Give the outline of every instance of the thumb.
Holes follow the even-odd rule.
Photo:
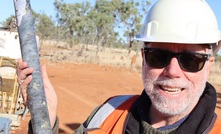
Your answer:
[[[48,104],[49,103],[48,105],[55,108],[56,110],[57,105],[56,107],[57,103],[57,96],[53,87],[53,86],[50,81],[48,77],[48,75],[46,69],[46,65],[42,65],[41,68],[42,72],[42,76],[44,85],[45,93],[47,100]],[[52,103],[54,104],[51,104]]]
[[[46,95],[48,91],[49,93],[54,90],[54,89],[49,79],[46,68],[46,65],[42,65],[41,68],[42,73],[42,77],[44,85],[45,89],[46,87],[45,91],[46,89]]]
[[[43,80],[49,80],[46,68],[46,65],[42,65],[41,67],[42,75]]]

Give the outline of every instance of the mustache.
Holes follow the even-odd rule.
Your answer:
[[[191,83],[182,79],[176,78],[172,79],[167,77],[160,77],[156,79],[153,81],[154,86],[155,85],[160,85],[174,87],[186,88],[191,86]]]

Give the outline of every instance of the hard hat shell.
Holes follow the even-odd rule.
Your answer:
[[[178,43],[195,44],[216,43],[216,46],[213,46],[217,49],[213,51],[215,51],[219,48],[219,44],[221,44],[220,39],[221,41],[221,33],[219,29],[218,30],[218,25],[216,17],[212,10],[205,0],[159,0],[150,10],[144,21],[144,25],[141,27],[140,32],[135,39],[139,41],[148,42],[165,42]]]

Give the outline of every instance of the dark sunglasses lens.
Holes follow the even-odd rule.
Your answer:
[[[195,72],[200,71],[203,67],[207,58],[204,56],[200,54],[185,53],[181,53],[183,54],[180,54],[178,58],[179,58],[179,63],[182,69],[189,72]]]
[[[166,51],[161,50],[157,49],[145,49],[145,59],[148,66],[155,68],[161,68],[166,67],[169,63],[171,58],[170,54]]]

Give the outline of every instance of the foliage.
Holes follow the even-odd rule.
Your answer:
[[[11,19],[15,16],[12,15],[8,17],[5,21],[1,22],[2,27],[7,28],[9,28],[10,23]]]
[[[48,17],[45,13],[40,13],[42,14],[36,14],[35,18],[36,32],[40,34],[41,38],[41,39],[45,40],[43,39],[50,39],[50,37],[56,37],[55,33],[56,33],[55,29],[56,30],[54,23],[51,18],[52,17]]]
[[[98,44],[98,50],[100,46],[105,44],[108,46],[113,46],[116,44],[121,43],[121,45],[129,42],[128,39],[133,31],[133,36],[137,31],[137,29],[140,29],[141,24],[141,20],[144,16],[141,14],[146,14],[146,10],[144,10],[147,5],[149,5],[149,2],[143,0],[141,6],[139,2],[135,2],[132,0],[120,0],[116,1],[104,0],[96,0],[94,7],[88,2],[77,3],[71,4],[64,3],[63,1],[55,0],[54,4],[57,11],[57,17],[58,21],[61,26],[66,28],[66,32],[70,38],[71,42],[72,42],[71,47],[74,45],[72,40],[78,40],[77,43],[94,44]],[[119,27],[123,33],[124,39],[119,37],[120,33],[119,32]]]
[[[79,44],[97,44],[97,51],[100,51],[105,44],[108,47],[116,47],[120,48],[124,47],[128,47],[130,43],[133,43],[133,38],[140,28],[143,17],[147,12],[147,8],[150,3],[146,0],[136,2],[133,0],[96,0],[95,5],[91,5],[91,3],[87,1],[70,3],[66,3],[62,0],[55,0],[54,5],[56,12],[56,22],[53,21],[51,17],[48,16],[44,13],[40,13],[32,12],[35,19],[36,31],[41,37],[42,40],[49,39],[53,39],[65,41],[68,41],[69,47],[73,47]],[[5,25],[9,22],[10,18],[3,22]]]
[[[41,36],[39,37],[44,40],[44,39],[55,38],[56,34],[56,28],[54,22],[53,22],[51,17],[49,17],[44,13],[37,13],[33,11],[32,13],[34,18],[35,22],[36,33]],[[12,15],[5,20],[6,21],[1,22],[2,26],[5,28],[9,28],[10,22],[14,16]]]
[[[64,28],[65,32],[63,33],[70,37],[70,46],[71,48],[74,44],[74,37],[72,36],[79,37],[80,37],[88,33],[86,26],[88,23],[88,18],[85,17],[87,13],[91,6],[89,2],[85,2],[72,4],[67,4],[57,0],[55,0],[55,2],[54,4],[57,11],[57,17],[59,25]],[[75,40],[78,39],[80,38],[76,38]],[[79,42],[78,40],[77,42]]]
[[[215,56],[215,61],[217,61],[221,62],[221,56],[217,54],[213,55]]]

